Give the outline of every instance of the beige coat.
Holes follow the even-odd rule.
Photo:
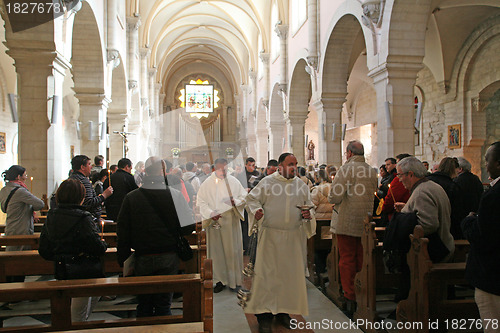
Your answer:
[[[417,184],[413,189],[410,197],[401,212],[406,213],[416,212],[418,223],[423,227],[425,236],[437,232],[444,244],[450,251],[450,254],[442,261],[447,261],[452,257],[455,247],[453,238],[450,232],[451,218],[451,206],[447,195],[441,186],[431,181],[426,180]]]
[[[315,206],[315,212],[316,212],[315,216],[316,220],[322,220],[327,219],[327,220],[331,219],[332,213],[332,204],[328,201],[328,197],[331,187],[331,183],[325,182],[315,187],[314,186],[311,192],[311,199]]]
[[[374,198],[374,193],[377,189],[377,171],[366,163],[364,156],[354,155],[339,169],[332,183],[329,198],[330,203],[335,204],[335,210],[339,213],[333,212],[331,226],[334,233],[348,236],[361,237],[363,232],[363,222],[368,213],[373,212]]]

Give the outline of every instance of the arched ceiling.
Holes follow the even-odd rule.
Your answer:
[[[249,69],[257,67],[258,55],[261,50],[269,52],[270,17],[271,7],[274,1],[268,0],[128,0],[128,15],[140,16],[141,22],[139,37],[140,47],[147,47],[151,50],[149,66],[158,68],[157,80],[165,84],[180,68],[188,66],[192,63],[204,63],[220,70],[237,91],[238,85],[247,83]],[[258,45],[259,35],[262,39],[262,44]],[[276,0],[281,8],[282,0]]]

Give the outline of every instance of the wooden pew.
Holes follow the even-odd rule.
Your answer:
[[[307,262],[308,266],[309,274],[308,280],[316,285],[320,285],[320,277],[316,272],[315,258],[315,254],[317,250],[331,250],[331,244],[332,234],[329,232],[330,226],[330,219],[326,220],[316,220],[316,233],[314,236],[307,240]],[[329,231],[325,232],[325,227]]]
[[[7,328],[0,328],[0,332],[41,332],[71,330],[85,330],[97,328],[104,328],[192,322],[203,322],[203,332],[213,332],[213,301],[212,278],[212,261],[208,259],[203,262],[203,267],[200,273],[179,275],[92,279],[80,280],[52,281],[0,284],[0,302],[8,302],[28,300],[50,299],[51,305],[51,324],[46,324]],[[72,322],[70,308],[71,298],[108,295],[127,295],[146,294],[175,291],[183,293],[183,315],[164,316],[143,318],[127,318],[116,320],[101,320],[86,322]]]
[[[398,286],[398,275],[394,274],[386,273],[383,261],[382,243],[380,240],[386,228],[376,227],[376,223],[372,221],[372,217],[369,213],[364,222],[363,234],[361,240],[363,248],[363,262],[361,271],[356,274],[354,282],[354,286],[356,295],[357,309],[353,316],[355,320],[359,319],[363,319],[365,323],[368,322],[373,323],[379,319],[376,310],[376,300],[377,288],[389,288]],[[368,325],[362,328],[366,332],[377,332],[373,328]]]
[[[343,295],[340,278],[339,265],[339,252],[336,234],[332,234],[332,240],[331,251],[327,258],[327,269],[329,281],[329,284],[326,291],[329,298],[341,309],[345,309],[345,299]]]
[[[7,276],[35,275],[53,275],[54,271],[54,262],[43,259],[39,254],[37,250],[30,250],[28,251],[6,251],[0,252],[0,283],[5,282]],[[194,253],[194,258],[187,262],[181,262],[180,269],[188,273],[195,273],[200,272],[203,258],[206,258],[206,238],[203,232],[198,245],[190,245]],[[105,273],[118,273],[122,272],[122,268],[118,265],[117,258],[117,252],[116,248],[108,248],[104,256],[104,267]]]
[[[479,313],[474,299],[448,300],[447,295],[448,285],[454,285],[459,284],[464,285],[468,284],[464,277],[465,271],[465,262],[453,263],[432,263],[429,257],[427,248],[428,244],[428,239],[424,237],[423,229],[420,225],[416,225],[413,235],[410,235],[411,243],[411,247],[408,256],[408,262],[411,274],[411,287],[408,299],[400,302],[397,308],[397,318],[398,322],[408,323],[417,322],[423,323],[423,327],[416,329],[411,329],[399,330],[402,332],[429,332],[429,320],[433,321],[437,319],[442,323],[447,319],[479,319]]]
[[[0,236],[0,251],[5,250],[4,246],[16,246],[27,245],[31,246],[31,250],[35,250],[39,248],[40,233],[36,233],[32,235],[22,235],[4,236]],[[104,239],[108,245],[108,247],[117,247],[117,237],[116,233],[103,233],[105,234],[100,234]]]

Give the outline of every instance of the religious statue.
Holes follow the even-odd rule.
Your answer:
[[[315,146],[312,140],[310,140],[307,146],[308,154],[307,160],[314,160],[314,152]]]

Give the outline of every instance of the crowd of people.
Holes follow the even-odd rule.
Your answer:
[[[486,193],[479,178],[471,172],[471,163],[462,157],[446,157],[430,172],[428,163],[408,154],[388,157],[380,167],[374,168],[365,162],[363,145],[358,141],[351,141],[346,147],[346,162],[341,166],[325,165],[301,167],[292,153],[283,153],[277,160],[271,159],[264,168],[257,168],[255,159],[248,157],[242,166],[234,165],[223,158],[216,159],[213,164],[189,162],[183,165],[174,165],[168,160],[154,157],[136,163],[135,168],[131,160],[124,158],[108,168],[104,168],[104,156],[97,155],[93,161],[83,154],[72,158],[70,176],[58,188],[41,235],[40,254],[48,260],[69,263],[56,269],[56,279],[72,279],[65,267],[76,262],[75,256],[85,254],[86,258],[100,258],[107,246],[99,237],[99,221],[104,210],[108,219],[117,221],[118,259],[120,266],[135,252],[135,275],[177,274],[179,268],[178,237],[194,231],[194,222],[201,222],[207,233],[207,252],[213,263],[215,294],[227,287],[234,291],[240,290],[242,283],[243,257],[255,252],[251,293],[244,312],[257,315],[260,332],[270,332],[273,318],[290,329],[290,314],[308,314],[305,277],[308,273],[306,265],[306,240],[316,233],[316,219],[331,219],[331,232],[336,234],[340,256],[339,267],[342,287],[347,306],[346,314],[351,317],[356,308],[354,277],[360,271],[363,258],[361,238],[365,216],[369,213],[380,216],[379,224],[388,228],[398,225],[413,226],[420,224],[430,241],[429,254],[434,262],[452,261],[455,239],[468,239],[471,245],[467,266],[467,278],[476,289],[475,296],[482,318],[500,318],[500,291],[496,282],[500,276],[500,250],[497,239],[500,234],[499,194],[500,160],[500,142],[492,143],[486,154],[486,169],[492,181]],[[5,235],[33,234],[34,211],[43,208],[43,201],[31,194],[25,184],[27,177],[25,168],[15,165],[3,173],[6,185],[0,192],[1,208],[7,215]],[[169,315],[172,293],[156,295],[141,295],[138,300],[137,316]],[[402,251],[397,269],[402,273],[395,301],[407,299],[409,290],[409,269],[406,263],[406,253]],[[74,320],[86,320],[96,300],[92,298],[74,301]],[[316,269],[326,271],[326,253],[316,253]],[[251,245],[251,234],[258,234],[255,250]],[[10,282],[23,281],[25,277],[10,277]],[[68,236],[79,227],[78,238]],[[26,249],[8,247],[8,251]]]

